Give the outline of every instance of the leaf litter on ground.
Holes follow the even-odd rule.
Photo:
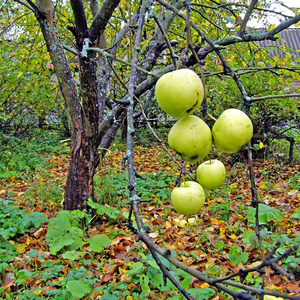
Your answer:
[[[147,295],[142,299],[167,299],[177,294],[168,290],[159,290],[147,291],[141,287],[141,281],[150,276],[149,270],[159,271],[152,266],[156,263],[151,260],[145,245],[135,241],[136,237],[126,228],[126,213],[129,207],[126,191],[126,171],[122,170],[122,161],[125,151],[113,150],[108,153],[103,161],[103,168],[97,180],[99,186],[103,185],[106,175],[115,176],[124,185],[124,192],[120,195],[110,190],[110,196],[114,197],[120,212],[119,218],[113,222],[104,215],[99,217],[84,231],[84,242],[79,249],[72,250],[66,255],[61,251],[54,255],[50,253],[46,237],[49,222],[42,222],[39,227],[32,227],[23,234],[5,239],[16,248],[8,260],[9,266],[1,276],[2,284],[1,289],[2,293],[13,293],[25,289],[33,290],[41,296],[55,294],[62,285],[74,296],[90,299],[102,294],[104,285],[112,285],[112,290],[117,291],[121,282],[126,283],[119,292],[124,294],[123,300],[134,291]],[[206,203],[202,211],[191,218],[178,215],[171,206],[170,192],[179,173],[178,167],[158,145],[150,147],[136,146],[135,151],[137,171],[148,179],[139,182],[142,187],[140,192],[142,197],[148,197],[153,201],[141,205],[141,215],[144,222],[151,227],[150,237],[160,246],[171,250],[174,255],[185,264],[202,272],[215,276],[225,276],[251,266],[261,259],[259,247],[254,235],[254,228],[248,213],[251,209],[251,198],[250,185],[246,172],[246,164],[240,163],[231,167],[227,164],[227,182],[215,192],[207,192]],[[300,173],[300,165],[282,166],[271,160],[265,161],[254,160],[254,171],[259,199],[277,213],[274,218],[270,215],[267,224],[261,224],[261,232],[265,252],[270,251],[277,239],[283,242],[279,250],[283,251],[295,241],[299,243],[300,239],[299,183]],[[3,182],[0,191],[0,199],[15,199],[18,206],[31,212],[42,212],[50,221],[62,208],[63,192],[68,166],[67,155],[62,155],[48,158],[49,164],[41,170],[37,170],[31,179],[16,178]],[[294,272],[295,281],[288,282],[285,278],[268,269],[265,284],[268,289],[300,295],[299,281],[300,259],[299,252],[295,258],[283,263],[287,270]],[[87,241],[97,234],[107,235],[110,240],[109,245],[100,251],[94,251]],[[87,285],[82,287],[86,292],[81,295],[75,288],[77,277],[70,276],[74,270],[83,270]],[[246,277],[244,284],[259,286],[261,281],[259,275],[254,273]],[[207,284],[194,278],[189,278],[188,288],[208,288]],[[222,294],[215,291],[208,299],[228,299]],[[58,194],[44,187],[51,184],[60,188]],[[104,192],[96,186],[96,197]],[[132,280],[137,273],[145,275],[139,275],[139,281]],[[113,180],[107,185],[113,190]],[[278,211],[283,216],[278,219]],[[183,274],[178,277],[184,279]]]

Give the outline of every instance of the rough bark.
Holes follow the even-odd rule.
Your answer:
[[[74,79],[72,75],[66,55],[55,24],[54,14],[50,0],[43,0],[39,2],[35,8],[35,13],[43,34],[55,71],[65,101],[71,136],[71,155],[67,180],[65,190],[65,195],[64,208],[70,210],[79,209],[81,210],[85,208],[89,197],[94,197],[94,189],[93,178],[100,160],[97,149],[103,137],[105,137],[105,145],[109,146],[114,138],[114,134],[119,126],[119,122],[109,122],[99,137],[100,120],[103,120],[103,109],[106,98],[106,77],[104,73],[107,71],[107,67],[101,68],[106,63],[98,58],[95,52],[84,53],[84,46],[86,41],[97,41],[101,34],[115,6],[118,5],[119,1],[105,1],[106,6],[99,10],[94,20],[102,20],[93,24],[92,36],[87,26],[82,0],[72,0],[71,2],[74,13],[76,28],[70,28],[76,40],[79,60],[80,88],[80,93],[78,93]],[[101,23],[101,28],[97,32],[97,26]]]

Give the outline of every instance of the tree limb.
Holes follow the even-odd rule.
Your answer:
[[[247,10],[246,15],[245,15],[241,25],[240,24],[240,29],[238,33],[239,36],[243,36],[245,29],[251,14],[252,14],[252,12],[255,6],[258,1],[259,0],[252,0]]]
[[[300,97],[300,93],[294,93],[292,94],[275,95],[270,95],[258,97],[252,97],[250,101],[250,103],[255,102],[261,101],[269,99],[284,98]]]
[[[121,0],[104,0],[97,13],[93,20],[93,21],[90,27],[89,38],[93,46],[97,45],[101,34],[104,32],[105,28],[115,9],[119,4]]]
[[[82,0],[70,0],[74,16],[76,26],[76,30],[72,31],[75,36],[78,45],[80,50],[82,46],[84,38],[88,38],[88,30],[86,17],[84,7]]]

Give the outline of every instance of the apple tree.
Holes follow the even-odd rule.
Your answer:
[[[59,1],[53,3],[48,1],[9,1],[3,9],[19,12],[18,34],[22,35],[29,19],[33,22],[33,13],[36,20],[34,26],[38,25],[43,36],[64,100],[70,131],[72,148],[69,171],[65,192],[64,209],[82,209],[86,207],[87,198],[94,197],[93,178],[103,156],[111,144],[121,126],[128,123],[126,119],[130,101],[134,101],[134,115],[140,115],[141,107],[153,98],[151,92],[158,78],[163,74],[181,66],[194,69],[204,76],[220,76],[233,81],[240,94],[238,101],[234,105],[244,107],[248,111],[254,100],[248,94],[238,73],[235,69],[235,57],[239,51],[228,51],[236,47],[248,47],[253,57],[237,58],[250,69],[260,66],[254,58],[261,54],[260,59],[264,59],[256,42],[264,40],[275,40],[278,33],[299,21],[299,16],[291,10],[289,15],[282,15],[287,20],[270,30],[256,32],[249,31],[247,25],[249,20],[253,21],[265,18],[270,12],[268,2],[262,3],[265,7],[259,6],[254,0],[249,8],[244,4],[226,4],[222,5],[203,3],[188,4],[188,11],[184,1],[167,2],[163,1],[152,1],[143,4],[138,1],[129,2],[123,1],[92,1],[88,4],[81,1],[71,1],[65,4]],[[142,5],[147,6],[140,44],[134,45],[135,30],[138,23],[139,11]],[[129,82],[134,54],[136,54],[136,72],[135,81],[130,87]],[[78,60],[78,71],[75,75],[72,69],[75,59]],[[130,88],[134,89],[133,100],[128,99]],[[208,100],[211,87],[207,86]],[[26,42],[34,44],[34,38]],[[128,133],[134,129],[129,127]]]
[[[276,39],[278,33],[287,28],[300,22],[300,16],[296,10],[291,9],[289,15],[270,10],[270,2],[252,0],[249,6],[247,1],[234,2],[224,1],[182,1],[146,0],[142,1],[110,0],[84,2],[80,0],[61,1],[41,0],[6,0],[2,9],[19,12],[18,20],[22,21],[18,28],[20,36],[25,31],[24,25],[29,18],[35,17],[34,26],[38,26],[46,46],[64,101],[71,137],[71,154],[65,192],[64,208],[68,210],[85,209],[89,198],[94,198],[94,186],[93,179],[97,169],[101,167],[101,161],[121,127],[127,134],[127,152],[124,160],[128,165],[129,185],[131,208],[128,225],[148,247],[166,277],[174,283],[187,299],[193,299],[170,275],[158,257],[157,253],[164,256],[174,264],[200,279],[231,295],[236,299],[255,299],[247,292],[238,292],[227,285],[243,289],[251,293],[262,295],[270,292],[249,288],[226,279],[210,278],[195,270],[189,269],[172,257],[169,252],[161,249],[150,239],[139,213],[139,203],[145,200],[137,198],[135,178],[137,174],[134,162],[133,137],[135,132],[134,119],[143,115],[153,99],[155,83],[163,75],[179,68],[189,68],[197,72],[205,87],[205,99],[200,112],[203,118],[209,118],[213,107],[220,104],[218,98],[211,95],[217,94],[219,81],[229,81],[233,84],[238,96],[230,103],[230,107],[238,107],[249,114],[258,99],[250,94],[242,78],[241,72],[259,72],[263,64],[270,62],[270,69],[280,70],[282,75],[292,71],[285,65],[272,64],[264,50],[257,42]],[[284,21],[280,25],[267,27],[263,30],[252,30],[248,22],[266,21],[270,15],[282,17]],[[266,265],[277,264],[272,252],[256,270]],[[138,228],[133,228],[131,221],[132,213],[136,217]],[[36,41],[27,39],[27,45],[19,43],[20,50]],[[253,187],[253,204],[257,204],[254,185]],[[78,68],[72,70],[72,64],[78,61]],[[248,271],[242,269],[240,276],[245,275]],[[284,295],[291,300],[300,298]],[[270,100],[273,95],[267,95]]]

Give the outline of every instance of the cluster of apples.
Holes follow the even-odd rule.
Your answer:
[[[191,114],[199,108],[203,101],[204,95],[204,89],[201,80],[195,72],[189,69],[180,69],[168,73],[162,76],[157,82],[155,88],[155,95],[160,108],[169,115],[178,120],[171,129],[168,135],[168,140],[169,146],[179,154],[183,160],[192,164],[200,161],[207,157],[211,150],[213,145],[222,152],[229,153],[234,153],[241,147],[250,141],[253,133],[253,128],[252,123],[248,116],[240,110],[232,108],[224,111],[215,122],[211,130],[209,126],[200,118]],[[196,174],[197,181],[185,181],[179,187],[175,187],[171,194],[171,200],[174,207],[177,212],[184,215],[190,215],[196,213],[203,207],[205,199],[205,194],[204,189],[211,190],[216,188],[224,182],[226,174],[225,168],[222,162],[218,160],[207,160],[198,166]]]

